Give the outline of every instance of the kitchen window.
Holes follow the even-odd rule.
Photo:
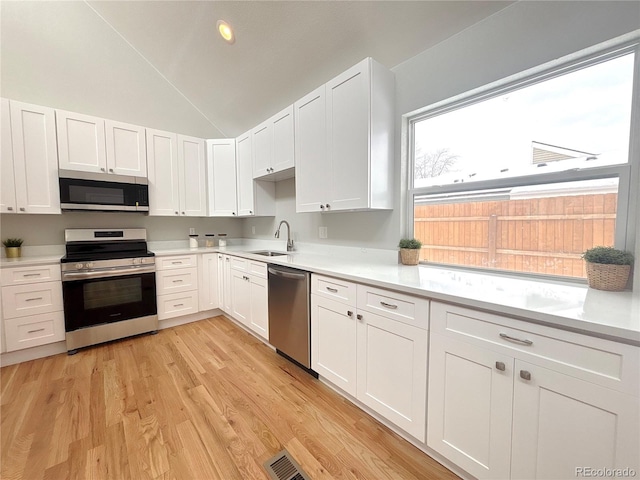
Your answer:
[[[537,74],[434,105],[409,120],[410,155],[409,214],[414,236],[422,241],[421,261],[458,266],[582,279],[586,277],[581,253],[598,244],[633,250],[635,219],[631,218],[629,199],[638,164],[638,126],[633,125],[634,79],[638,70],[638,47],[635,43],[571,61],[553,69],[539,69]]]

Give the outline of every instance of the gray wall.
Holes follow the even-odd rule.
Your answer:
[[[396,157],[395,176],[396,202],[393,212],[331,213],[295,214],[294,180],[278,182],[276,189],[277,198],[275,219],[256,219],[244,220],[244,237],[271,238],[279,220],[286,219],[291,223],[295,238],[307,242],[349,245],[371,248],[394,248],[406,229],[404,223],[406,208],[400,193],[406,186],[406,173],[401,161],[401,133],[402,115],[537,66],[640,28],[640,2],[584,2],[578,1],[558,2],[518,2],[470,28],[393,68],[396,78]],[[328,240],[318,239],[318,228],[322,225],[328,227]],[[256,235],[252,235],[252,227],[256,227]]]

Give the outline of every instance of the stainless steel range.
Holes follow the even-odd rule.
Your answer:
[[[66,229],[65,233],[66,255],[61,261],[67,351],[72,355],[79,348],[147,332],[157,332],[158,322],[156,299],[155,263],[154,253],[147,251],[146,229]]]

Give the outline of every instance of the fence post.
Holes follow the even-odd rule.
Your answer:
[[[497,260],[496,258],[497,240],[497,214],[490,214],[488,221],[488,262],[490,267],[494,267]]]

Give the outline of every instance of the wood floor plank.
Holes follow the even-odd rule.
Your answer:
[[[282,357],[248,332],[222,316],[161,331],[157,335],[136,337],[83,350],[74,356],[61,355],[1,368],[0,428],[1,478],[30,480],[91,479],[141,480],[146,479],[183,480],[269,480],[263,463],[285,447],[313,479],[359,480],[364,479],[425,480],[453,479],[457,477],[344,398]]]

